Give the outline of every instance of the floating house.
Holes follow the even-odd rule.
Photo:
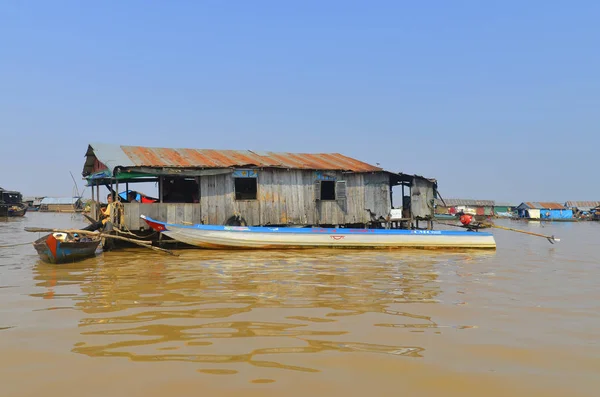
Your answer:
[[[163,221],[180,224],[313,226],[380,227],[389,224],[393,208],[398,227],[411,228],[425,225],[431,229],[433,225],[433,203],[437,193],[437,181],[420,176],[395,173],[337,153],[312,154],[263,152],[244,150],[176,149],[112,145],[93,143],[88,146],[82,174],[92,188],[92,214],[98,215],[100,202],[105,201],[108,192],[118,192],[122,210],[114,223],[133,231],[147,231],[147,224],[139,218],[141,214]],[[142,202],[126,202],[122,191],[145,191]],[[393,187],[401,190],[401,202],[393,203]],[[157,189],[156,194],[148,193],[150,189]]]
[[[496,202],[494,208],[494,215],[500,217],[511,217],[516,206],[510,203],[504,202]]]
[[[592,220],[600,221],[600,205],[591,210],[592,216]]]
[[[45,198],[43,197],[25,197],[24,196],[23,201],[27,206],[29,211],[38,211],[41,205],[41,201]]]
[[[565,207],[572,210],[575,216],[581,217],[584,216],[590,216],[593,209],[600,206],[600,201],[568,201],[565,203]]]
[[[79,212],[83,210],[83,205],[81,197],[45,197],[40,201],[39,211],[44,212],[64,212],[68,213]]]
[[[436,208],[435,210],[436,214],[448,214],[453,215],[459,212],[471,213],[471,214],[483,216],[492,216],[494,212],[495,201],[491,200],[456,199],[449,198],[451,199],[436,199]]]
[[[517,208],[519,218],[540,220],[538,219],[557,220],[573,220],[573,211],[559,203],[553,202],[522,202]]]

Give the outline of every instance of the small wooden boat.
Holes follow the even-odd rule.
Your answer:
[[[20,205],[12,205],[8,206],[7,211],[7,216],[12,217],[21,217],[25,215],[28,209],[27,206],[23,204],[18,204]]]
[[[291,227],[251,227],[208,225],[193,225],[171,224],[163,222],[141,215],[140,217],[153,229],[175,240],[194,246],[202,248],[230,249],[309,248],[399,248],[403,247],[426,248],[477,248],[496,249],[495,237],[489,233],[473,231],[376,229],[328,228],[309,227],[305,228]]]
[[[33,244],[41,259],[46,262],[54,264],[70,263],[90,257],[94,256],[97,248],[101,241],[101,237],[84,237],[78,238],[78,236],[65,233],[51,233],[36,240]]]

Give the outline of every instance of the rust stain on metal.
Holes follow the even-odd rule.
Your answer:
[[[535,209],[553,209],[562,210],[566,209],[564,206],[558,203],[554,202],[526,202],[525,204],[529,207]]]
[[[248,150],[241,151],[231,150],[189,149],[150,148],[135,146],[122,146],[121,148],[134,164],[138,166],[161,167],[189,167],[208,168],[231,167],[241,167],[245,166],[321,170],[338,170],[358,172],[368,172],[381,171],[383,169],[337,153],[304,154],[300,153],[282,153],[268,152],[259,154]]]

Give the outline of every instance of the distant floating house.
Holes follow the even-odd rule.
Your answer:
[[[562,204],[554,202],[522,202],[517,208],[519,218],[530,219],[537,219],[561,220],[573,219],[573,211],[567,208]]]
[[[80,197],[61,197],[57,198],[53,197],[46,197],[41,200],[39,210],[47,212],[78,212],[83,209],[83,205],[82,201]]]
[[[466,213],[470,213],[483,216],[484,215],[490,216],[494,214],[495,201],[491,200],[454,199],[436,199],[436,208],[435,210],[436,214],[455,214],[458,212],[462,211]]]
[[[574,214],[587,214],[591,213],[593,209],[600,206],[600,201],[568,201],[565,203],[565,207],[572,210]]]
[[[27,204],[29,212],[30,211],[37,211],[41,205],[41,201],[45,198],[43,197],[24,197],[23,200],[24,203]]]
[[[512,213],[516,206],[510,203],[504,202],[496,202],[494,208],[494,214],[497,216],[506,217],[511,216]]]
[[[600,220],[600,205],[591,210],[592,215],[592,219],[597,221]]]

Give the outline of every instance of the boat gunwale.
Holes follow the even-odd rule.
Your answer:
[[[159,221],[142,214],[140,218],[148,222],[156,223],[165,227],[167,232],[169,227],[207,231],[230,232],[242,232],[258,234],[258,233],[279,234],[283,233],[288,234],[313,234],[317,233],[330,234],[373,235],[402,235],[441,236],[467,236],[493,237],[493,233],[476,231],[432,230],[427,230],[417,229],[413,230],[401,229],[368,229],[346,228],[332,228],[310,227],[301,228],[293,227],[288,227],[248,226],[232,226],[212,225],[192,224],[194,225],[175,224]]]

